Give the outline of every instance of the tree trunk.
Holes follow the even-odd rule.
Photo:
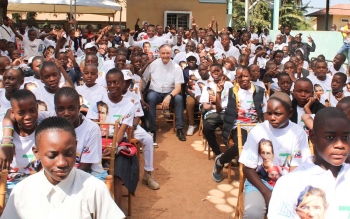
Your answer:
[[[0,0],[0,23],[2,26],[3,22],[3,17],[7,16],[7,12],[8,0]]]

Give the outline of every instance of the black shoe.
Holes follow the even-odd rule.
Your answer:
[[[184,134],[183,133],[182,129],[178,129],[176,134],[179,140],[182,141],[186,141],[186,138]]]
[[[158,144],[156,142],[156,131],[151,131],[153,138],[153,146],[157,148],[158,146]]]

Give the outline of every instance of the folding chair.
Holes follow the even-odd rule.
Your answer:
[[[6,189],[7,179],[8,174],[8,170],[6,169],[7,170],[2,170],[0,174],[0,216],[1,216],[5,208]]]
[[[243,164],[239,163],[239,186],[238,197],[237,202],[235,215],[235,219],[238,219],[243,217],[244,209],[244,183],[246,178],[245,177],[243,173]],[[242,126],[247,127],[247,134],[249,134],[250,130],[249,126],[250,127],[253,127],[257,125],[258,124],[242,124],[239,122],[238,121],[237,126],[238,148],[239,154],[240,155],[241,155],[243,147],[242,132]],[[231,175],[231,168],[229,168],[229,173],[228,177],[232,176]]]
[[[104,156],[103,155],[102,160],[108,160],[110,163],[108,168],[104,168],[108,173],[109,174],[106,178],[105,184],[106,182],[107,187],[112,195],[113,200],[115,200],[114,193],[114,172],[115,154],[117,142],[117,133],[119,129],[118,122],[119,124],[119,120],[118,120],[114,123],[101,123],[97,122],[97,123],[100,127],[103,126],[107,126],[106,131],[106,135],[102,137],[102,149],[111,148],[111,154],[108,156]],[[131,191],[130,193],[129,190],[127,195],[122,195],[122,197],[128,197],[128,216],[131,216],[131,212],[132,204],[131,200],[132,196]],[[114,126],[113,140],[109,139],[109,128],[110,126]]]
[[[139,165],[140,167],[140,148],[142,144],[141,143],[141,142],[134,138],[133,139],[134,129],[132,126],[129,126],[127,130],[128,142],[129,143],[135,145],[136,148],[137,146],[137,156]]]

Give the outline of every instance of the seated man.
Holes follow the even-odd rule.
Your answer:
[[[148,93],[147,94],[147,102],[150,107],[151,119],[151,131],[153,134],[153,141],[156,142],[156,104],[162,103],[163,110],[169,109],[170,104],[174,103],[175,107],[174,107],[176,119],[177,138],[181,141],[186,141],[186,137],[183,133],[183,129],[184,123],[183,116],[184,106],[183,99],[181,95],[181,84],[184,83],[183,73],[179,65],[174,62],[171,58],[171,48],[168,44],[161,45],[159,52],[161,58],[157,59],[148,66],[143,74],[143,79],[147,82],[151,76],[151,80]]]
[[[213,81],[208,83],[202,90],[202,94],[199,101],[206,112],[204,114],[203,129],[203,133],[214,153],[217,155],[221,154],[220,150],[219,145],[216,140],[215,129],[220,126],[223,125],[224,113],[227,106],[229,96],[228,95],[229,91],[233,86],[231,82],[227,81],[225,75],[224,77],[222,66],[219,64],[214,64],[210,67],[210,71]]]
[[[221,171],[224,164],[229,162],[233,159],[238,156],[237,135],[237,130],[236,126],[237,122],[244,123],[258,123],[264,121],[266,111],[267,101],[264,92],[264,88],[254,85],[251,81],[251,75],[249,69],[246,67],[238,67],[236,76],[237,82],[234,88],[229,90],[227,109],[225,112],[223,137],[225,145],[228,145],[228,138],[231,133],[235,145],[229,148],[223,155],[219,150],[214,164],[213,177],[214,181],[219,182],[222,180],[222,175]],[[247,137],[247,132],[242,128],[243,144]]]

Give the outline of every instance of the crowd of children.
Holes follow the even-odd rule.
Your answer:
[[[344,65],[347,57],[341,53],[336,54],[333,61],[328,63],[323,55],[313,58],[309,56],[316,46],[312,38],[308,37],[309,44],[302,42],[302,34],[290,36],[290,26],[283,26],[273,43],[267,29],[260,33],[255,33],[255,27],[235,31],[228,27],[219,32],[214,17],[206,28],[198,28],[193,17],[189,28],[170,26],[165,28],[144,21],[140,29],[137,24],[133,30],[107,26],[94,35],[91,25],[81,30],[45,27],[41,34],[33,28],[25,29],[25,24],[21,23],[17,32],[9,18],[4,17],[4,26],[11,31],[0,38],[0,122],[3,130],[1,134],[0,167],[9,169],[7,188],[8,199],[3,218],[95,218],[123,218],[124,214],[120,210],[122,184],[133,194],[136,190],[139,174],[139,164],[136,155],[126,156],[117,149],[114,171],[114,203],[102,182],[107,176],[101,156],[111,154],[111,150],[102,148],[102,137],[112,138],[115,131],[118,146],[132,137],[140,141],[145,163],[142,182],[154,191],[161,187],[154,177],[154,157],[156,142],[155,103],[162,99],[163,116],[168,116],[168,109],[174,110],[177,115],[176,124],[178,140],[185,141],[182,131],[184,120],[182,116],[186,109],[188,123],[187,136],[193,135],[198,126],[195,112],[200,112],[203,125],[203,135],[215,155],[212,179],[219,183],[223,178],[222,170],[226,164],[235,160],[243,164],[243,171],[246,178],[244,194],[244,218],[254,219],[275,218],[347,218],[350,204],[347,200],[346,184],[350,173],[347,159],[350,148],[350,122],[349,107],[350,85]],[[222,130],[223,143],[229,148],[223,153],[214,132],[218,129]],[[30,210],[39,201],[43,210],[34,215]],[[244,145],[242,155],[238,153],[238,137],[243,139]],[[118,123],[118,130],[109,125],[99,125],[95,123]],[[242,123],[242,137],[238,136],[237,123]],[[77,211],[67,211],[67,205],[76,206]],[[245,124],[256,124],[249,133]],[[310,151],[309,140],[314,144],[314,151]],[[111,136],[106,136],[107,128]]]

